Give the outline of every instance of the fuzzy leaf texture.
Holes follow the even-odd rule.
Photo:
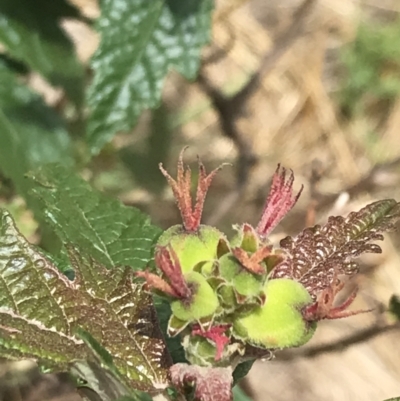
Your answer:
[[[393,199],[374,202],[358,211],[350,213],[346,218],[339,216],[329,218],[327,223],[323,226],[317,225],[303,230],[296,238],[288,237],[284,238],[279,245],[288,252],[288,256],[272,273],[272,278],[278,278],[287,277],[296,279],[303,284],[312,296],[332,285],[338,275],[347,275],[352,276],[358,272],[358,265],[352,260],[365,252],[380,253],[382,248],[371,242],[383,239],[382,232],[393,229],[395,223],[400,217],[400,204]]]
[[[83,100],[83,91],[84,69],[77,59],[73,45],[60,25],[60,19],[65,18],[75,18],[79,16],[79,12],[67,0],[34,0],[1,0],[0,5],[0,41],[6,48],[10,55],[16,59],[25,63],[31,68],[39,73],[53,85],[62,87],[71,101],[80,106]]]
[[[119,131],[127,131],[132,128],[143,110],[157,106],[159,102],[164,78],[172,66],[188,79],[194,79],[199,67],[200,49],[209,39],[212,0],[140,0],[102,0],[101,5],[101,15],[97,24],[101,39],[100,45],[92,60],[92,67],[94,71],[94,78],[88,94],[88,102],[91,112],[88,128],[87,141],[92,153],[98,153],[104,145]]]
[[[36,168],[43,164],[58,161],[66,165],[72,164],[72,148],[70,139],[64,123],[53,109],[49,108],[41,97],[25,86],[19,83],[14,75],[5,65],[0,62],[0,170],[8,178],[12,180],[19,193],[26,197],[28,197],[29,183],[24,176],[30,169]]]
[[[9,358],[33,358],[43,365],[51,367],[62,368],[77,360],[91,359],[93,347],[98,354],[102,354],[101,348],[105,350],[101,359],[112,359],[115,366],[132,388],[144,391],[152,391],[165,387],[167,382],[167,372],[169,357],[158,326],[151,296],[142,291],[141,287],[132,283],[133,272],[129,267],[110,270],[81,254],[73,247],[69,246],[69,256],[75,272],[74,282],[69,280],[37,249],[28,243],[18,231],[8,211],[1,211],[0,244],[0,355]],[[78,337],[79,332],[90,333],[90,340]]]
[[[152,225],[148,217],[135,208],[125,206],[117,200],[109,198],[93,189],[89,184],[68,169],[60,165],[48,165],[30,174],[30,178],[33,182],[33,194],[40,205],[44,219],[55,231],[63,243],[72,243],[79,244],[86,254],[109,268],[116,266],[130,266],[135,270],[143,269],[152,257],[152,244],[161,231],[158,227]]]

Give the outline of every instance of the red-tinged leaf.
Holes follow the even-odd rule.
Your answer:
[[[22,358],[33,358],[41,364],[54,368],[65,369],[73,362],[92,358],[93,351],[77,334],[78,330],[83,330],[91,335],[112,358],[114,365],[132,388],[145,391],[154,392],[168,385],[167,373],[169,358],[157,321],[151,297],[138,286],[132,283],[133,270],[129,268],[116,268],[108,270],[103,266],[83,256],[74,247],[67,247],[72,266],[75,270],[75,280],[70,281],[36,248],[28,243],[18,231],[9,213],[2,210],[0,220],[0,356],[17,359]]]
[[[278,278],[287,277],[296,279],[303,284],[314,298],[320,292],[327,288],[332,286],[339,275],[347,275],[352,276],[358,272],[358,267],[353,259],[366,252],[375,253],[380,253],[382,248],[371,242],[383,239],[382,232],[393,229],[395,223],[400,217],[400,204],[393,199],[374,202],[357,212],[352,212],[345,218],[340,216],[334,217],[329,217],[328,222],[322,226],[318,225],[306,229],[295,238],[287,237],[281,241],[281,246],[288,254],[287,258],[272,271],[271,278]]]

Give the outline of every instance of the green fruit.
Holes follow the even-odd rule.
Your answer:
[[[251,312],[245,315],[239,317],[234,320],[234,335],[253,345],[270,349],[277,349],[300,346],[307,342],[312,336],[316,328],[316,324],[305,321],[300,310],[305,306],[312,303],[313,301],[309,293],[299,282],[289,279],[274,279],[269,281],[265,284],[264,289],[266,296],[266,301],[264,305],[256,308]]]
[[[164,232],[159,239],[157,245],[164,246],[170,245],[175,252],[181,265],[182,272],[185,273],[192,271],[196,265],[202,262],[214,261],[217,257],[217,248],[221,238],[225,239],[225,235],[215,228],[210,226],[200,225],[199,229],[195,232],[188,232],[184,230],[183,226],[179,225],[175,225]]]
[[[212,316],[217,310],[219,306],[218,298],[215,292],[202,275],[196,272],[190,272],[184,275],[185,279],[189,286],[189,287],[193,289],[193,294],[192,299],[188,301],[184,300],[176,300],[171,302],[171,306],[172,314],[177,318],[182,321],[188,322],[197,321],[204,318]]]

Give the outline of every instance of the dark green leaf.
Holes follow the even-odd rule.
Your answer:
[[[396,397],[394,398],[387,399],[384,401],[400,401],[400,397]]]
[[[89,184],[68,169],[58,165],[48,165],[29,175],[35,184],[33,193],[40,203],[44,217],[64,243],[76,243],[91,257],[108,267],[129,265],[135,270],[143,269],[152,257],[152,244],[162,230],[150,224],[149,218],[133,207],[126,207],[116,200],[108,198],[92,189]]]
[[[194,79],[199,66],[200,48],[209,40],[210,17],[213,1],[209,0],[130,0],[103,0],[101,4],[102,14],[98,22],[98,29],[101,35],[101,43],[92,61],[94,72],[94,79],[88,95],[88,101],[91,111],[87,140],[93,153],[97,153],[118,131],[129,131],[134,125],[142,110],[155,107],[159,102],[163,81],[169,69],[173,66],[188,79]]]
[[[188,363],[185,357],[185,352],[182,346],[180,336],[169,337],[167,333],[168,322],[171,315],[170,303],[163,299],[157,296],[153,296],[155,306],[160,324],[160,327],[166,340],[167,347],[170,354],[174,363]]]
[[[157,194],[161,192],[165,186],[166,182],[158,167],[159,163],[165,163],[172,143],[171,138],[173,133],[177,131],[172,128],[171,119],[171,115],[165,105],[163,105],[152,111],[151,130],[147,136],[144,150],[139,150],[137,144],[129,148],[125,147],[120,152],[121,160],[130,171],[134,177],[135,181],[141,186]]]
[[[60,26],[58,21],[64,17],[77,17],[79,14],[76,9],[64,0],[0,0],[0,41],[6,46],[8,51],[13,57],[22,61],[41,74],[54,85],[63,87],[70,99],[78,105],[81,105],[83,97],[83,68],[78,61],[75,55],[74,47]]]
[[[152,391],[166,387],[169,359],[156,318],[151,296],[142,291],[141,287],[132,283],[132,269],[128,268],[108,270],[96,262],[83,256],[74,248],[68,247],[71,263],[75,271],[75,281],[69,280],[41,253],[27,242],[17,230],[9,213],[2,210],[0,232],[0,355],[9,358],[33,358],[45,366],[62,368],[77,360],[92,359],[93,350],[98,357],[103,347],[109,357],[101,359],[109,369],[112,363],[132,388],[144,391]],[[79,330],[89,333],[93,340],[89,345],[76,336]],[[94,341],[102,345],[94,347]]]
[[[107,369],[101,367],[98,363],[90,361],[77,361],[72,364],[71,369],[71,374],[83,380],[88,384],[83,385],[78,388],[80,395],[91,401],[115,401],[124,395],[129,393],[129,391],[125,385],[111,372]]]
[[[394,314],[399,321],[400,321],[400,297],[397,295],[392,295],[389,302],[389,311]]]
[[[17,190],[26,196],[29,184],[24,176],[27,171],[43,164],[57,161],[68,165],[72,163],[70,139],[62,121],[56,113],[45,104],[42,98],[17,81],[13,75],[4,65],[0,63],[0,168],[4,175],[13,180]]]
[[[236,368],[233,373],[233,380],[235,384],[237,383],[244,377],[248,374],[251,369],[251,368],[255,361],[255,358],[254,360],[250,360],[240,363]]]

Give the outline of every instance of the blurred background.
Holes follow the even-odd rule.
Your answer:
[[[296,189],[303,183],[305,188],[297,206],[273,233],[273,240],[277,242],[286,235],[294,235],[308,225],[324,222],[329,215],[345,215],[375,200],[386,198],[400,199],[400,0],[218,0],[215,8],[211,43],[203,51],[201,72],[196,82],[188,82],[172,71],[166,81],[161,104],[157,110],[145,112],[133,132],[118,135],[84,170],[83,174],[96,188],[150,214],[155,223],[165,228],[180,220],[170,191],[158,169],[160,161],[173,173],[179,152],[188,144],[184,159],[192,165],[194,174],[197,154],[209,170],[227,162],[210,189],[203,220],[230,233],[232,224],[245,222],[256,223],[261,213],[272,175],[278,163],[294,171]],[[377,401],[400,395],[400,330],[386,328],[391,316],[383,311],[393,294],[400,294],[400,236],[396,233],[386,237],[382,254],[361,258],[362,274],[348,284],[347,292],[358,286],[360,290],[353,309],[374,309],[369,313],[342,320],[322,322],[314,338],[306,347],[276,354],[275,360],[256,363],[242,386],[255,401],[269,400],[340,401],[352,400]],[[62,376],[38,377],[28,363],[1,366],[0,381],[9,383],[11,369],[33,372],[31,379],[0,394],[4,401],[75,400]],[[42,241],[35,222],[22,200],[2,182],[0,200],[8,203],[25,235],[37,244]],[[99,43],[96,33],[85,23],[66,19],[62,24],[72,38],[80,59],[87,62]],[[29,78],[32,87],[43,94],[49,104],[56,105],[62,98],[62,93],[33,74]],[[97,0],[72,0],[87,18],[96,18],[99,12]]]

